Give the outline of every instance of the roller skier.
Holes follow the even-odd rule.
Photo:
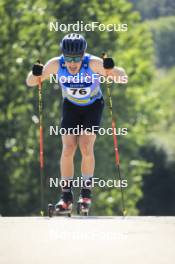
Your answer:
[[[126,84],[127,80],[127,77],[124,69],[114,66],[114,62],[112,58],[106,58],[102,59],[85,52],[87,48],[87,43],[85,39],[81,34],[72,33],[66,35],[62,40],[60,44],[62,54],[49,60],[44,66],[39,63],[34,63],[32,70],[28,75],[26,82],[28,86],[37,86],[39,77],[43,83],[43,81],[50,78],[50,74],[56,74],[58,78],[62,91],[63,98],[62,107],[61,128],[64,128],[68,132],[64,135],[62,135],[62,152],[60,162],[61,176],[61,180],[64,181],[64,187],[62,187],[61,197],[54,207],[51,203],[49,206],[50,213],[56,212],[56,214],[71,214],[73,202],[72,183],[74,175],[74,157],[77,147],[79,147],[82,156],[81,165],[81,176],[83,180],[83,185],[80,191],[80,196],[78,202],[77,212],[87,215],[91,204],[92,179],[94,172],[95,165],[94,146],[102,115],[104,106],[104,101],[102,92],[100,86],[100,82],[97,76],[110,76],[111,79],[117,79],[120,83],[122,78]],[[78,127],[83,127],[83,134],[82,132],[78,135],[70,134],[71,129]],[[74,82],[72,77],[77,77],[79,76],[83,76],[83,81],[81,80]],[[61,77],[65,77],[66,81],[61,81]],[[97,127],[94,134],[93,127]],[[94,73],[96,78],[92,81]],[[88,129],[88,134],[84,132]]]

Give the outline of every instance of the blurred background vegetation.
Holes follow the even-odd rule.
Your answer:
[[[58,43],[66,32],[49,31],[49,21],[56,21],[67,24],[82,20],[84,24],[94,21],[102,23],[128,24],[128,32],[108,32],[104,31],[82,32],[88,42],[88,52],[98,56],[104,51],[114,58],[117,65],[124,67],[129,77],[129,85],[112,85],[112,95],[114,107],[114,116],[118,127],[128,127],[128,136],[118,136],[122,175],[128,180],[128,186],[125,190],[125,199],[128,215],[175,215],[175,194],[174,190],[175,178],[175,142],[174,138],[175,126],[175,110],[174,106],[175,84],[175,0],[134,0],[130,1],[124,0],[84,0],[62,0],[58,1],[34,0],[1,0],[0,7],[0,54],[1,58],[0,71],[0,165],[0,214],[4,216],[21,215],[35,215],[39,213],[40,203],[39,145],[38,122],[38,89],[25,86],[25,79],[34,62],[39,58],[44,63],[51,58],[60,54]],[[60,136],[49,136],[49,125],[60,125],[61,91],[57,86],[46,81],[43,86],[44,133],[45,183],[45,204],[51,201],[55,202],[59,198],[60,189],[54,188],[49,188],[49,177],[60,177],[59,166],[59,160],[61,152],[61,141]],[[116,175],[114,162],[113,137],[106,135],[98,136],[95,148],[96,162],[95,176],[104,179],[115,179]],[[120,190],[115,188],[94,188],[92,215],[120,215],[121,209]],[[106,106],[102,122],[103,127],[109,127],[111,122],[107,106],[106,86],[102,86],[106,102]],[[80,176],[80,155],[78,151],[75,158],[76,168],[75,177]],[[79,191],[75,190],[75,199]]]

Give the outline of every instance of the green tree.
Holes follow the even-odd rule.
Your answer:
[[[132,2],[134,6],[134,9],[139,11],[141,14],[143,20],[147,19],[155,19],[164,16],[170,16],[175,15],[175,4],[174,0],[154,0],[150,1],[146,0],[138,0],[140,1],[134,0],[130,0],[130,2]]]
[[[175,52],[174,48],[175,38],[175,17],[167,17],[163,18],[159,18],[159,19],[148,22],[148,26],[149,26],[153,36],[155,51],[155,62],[158,68],[159,67],[164,67],[169,68],[175,65]]]
[[[174,87],[175,77],[175,69],[173,68],[168,71],[158,70],[157,76],[154,80],[152,84],[153,89],[155,98],[159,98],[159,101],[157,101],[157,115],[159,122],[156,122],[152,128],[154,130],[149,135],[149,140],[147,146],[141,149],[141,154],[144,159],[153,164],[152,169],[144,176],[143,180],[143,191],[144,195],[142,199],[138,202],[138,208],[140,209],[140,213],[144,215],[175,215],[175,204],[174,183],[175,164],[174,160],[175,150],[174,136],[175,128],[175,118],[174,101],[175,91]]]

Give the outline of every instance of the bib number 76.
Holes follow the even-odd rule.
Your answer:
[[[76,89],[69,89],[72,91],[72,95],[76,95],[78,92],[80,95],[84,95],[88,92],[85,91],[87,90],[83,88],[82,89],[78,89],[74,88]]]
[[[90,88],[85,88],[87,89],[83,88],[80,89],[76,88],[71,88],[67,89],[68,94],[75,98],[81,98],[86,96],[90,94],[91,90]]]

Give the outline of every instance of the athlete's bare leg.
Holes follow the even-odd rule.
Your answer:
[[[75,135],[65,135],[63,136],[62,137],[62,151],[60,163],[61,173],[61,177],[65,177],[64,178],[68,177],[73,177],[74,173],[74,166],[73,161],[75,153],[77,146],[77,136]]]
[[[94,150],[94,144],[96,139],[96,135],[94,134],[88,135],[84,134],[79,136],[79,145],[82,156],[81,170],[82,174],[82,175],[86,175],[93,176],[94,172],[95,165]]]

